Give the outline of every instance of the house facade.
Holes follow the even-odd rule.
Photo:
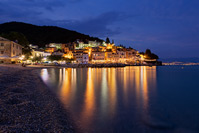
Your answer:
[[[31,53],[33,57],[47,57],[51,55],[51,53],[40,50],[32,50],[32,52]]]
[[[127,49],[126,52],[126,58],[128,62],[135,62],[137,58],[137,51],[133,49]]]
[[[13,41],[11,41],[2,37],[0,37],[0,62],[5,63],[9,63],[13,61],[17,61],[21,60],[19,59],[22,54],[22,46],[19,44]]]
[[[105,52],[92,52],[92,61],[95,62],[104,62],[105,60]]]
[[[78,52],[80,51],[76,52],[73,52],[73,56],[76,62],[78,63],[82,63],[83,59],[83,52]]]
[[[89,61],[89,55],[85,53],[84,52],[82,59],[82,63],[87,64]]]
[[[119,55],[119,62],[125,62],[126,60],[126,51],[124,50],[119,50],[121,49],[117,50],[117,54]]]

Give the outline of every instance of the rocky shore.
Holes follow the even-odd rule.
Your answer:
[[[59,102],[55,95],[50,92],[50,91],[45,85],[40,78],[38,74],[37,68],[29,68],[13,65],[0,65],[0,132],[78,132],[78,129],[72,121],[68,112],[62,106]]]
[[[49,68],[49,67],[58,68],[64,68],[62,67],[67,68],[89,68],[89,67],[93,68],[97,68],[112,67],[118,67],[133,66],[162,66],[162,64],[141,64],[143,65],[139,64],[141,65],[137,64],[138,65],[134,64],[130,64],[118,63],[103,63],[89,64],[91,63],[85,64],[74,64],[71,63],[67,64],[57,64],[59,65],[52,64],[48,64],[32,65],[26,65],[26,67],[35,67],[46,68],[44,67]]]
[[[75,64],[61,65],[64,66],[72,68],[86,68],[90,67],[95,68],[110,67],[124,67],[127,65],[120,63],[111,63],[105,64],[107,63],[103,63],[99,64]]]

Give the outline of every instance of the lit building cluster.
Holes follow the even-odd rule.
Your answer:
[[[44,50],[42,55],[40,50],[33,49],[33,56],[38,55],[35,53],[37,53],[42,56],[46,55],[46,56],[50,55],[54,55],[61,56],[67,59],[72,59],[74,60],[73,63],[127,63],[129,62],[134,63],[139,62],[141,58],[140,57],[137,51],[131,48],[126,48],[117,46],[116,47],[114,43],[109,43],[93,41],[88,41],[88,43],[86,43],[77,40],[76,42],[72,43],[65,44],[53,43],[48,44]]]
[[[20,60],[29,61],[33,60],[38,57],[40,58],[40,62],[47,62],[49,56],[58,56],[62,58],[60,59],[65,59],[73,62],[74,63],[85,63],[83,64],[92,63],[118,63],[137,64],[141,64],[144,62],[144,58],[139,53],[139,52],[132,48],[127,48],[119,46],[117,46],[113,43],[100,42],[94,41],[87,41],[86,43],[78,40],[74,42],[65,44],[63,43],[52,43],[45,45],[45,48],[40,48],[36,45],[30,44],[29,46],[31,50],[31,55],[29,59],[25,59],[26,56],[22,56],[22,46],[16,43],[3,38],[1,38],[0,43],[0,59],[4,57],[5,57],[5,53],[9,53],[9,58],[13,58],[16,57],[16,59]],[[7,50],[6,47],[10,47]],[[5,45],[8,43],[10,45]]]

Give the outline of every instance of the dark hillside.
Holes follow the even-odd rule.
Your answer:
[[[89,40],[94,41],[94,40],[101,41],[103,41],[102,40],[98,38],[90,37],[89,35],[85,35],[77,32],[54,26],[38,26],[30,24],[19,22],[8,22],[10,23],[6,23],[0,24],[0,34],[4,33],[8,33],[13,31],[15,32],[22,33],[27,39],[31,44],[40,45],[38,46],[43,47],[46,45],[44,44],[53,43],[66,43],[76,41],[74,40],[79,39],[83,41]]]

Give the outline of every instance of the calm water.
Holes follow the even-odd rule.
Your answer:
[[[77,124],[81,128],[83,132],[102,132],[106,133],[115,132],[136,132],[140,133],[145,132],[199,132],[199,66],[174,66],[150,67],[141,66],[141,67],[109,68],[81,68],[75,69],[71,68],[55,69],[45,69],[41,70],[41,76],[44,82],[48,85],[51,90],[57,94],[61,102],[70,113]]]

